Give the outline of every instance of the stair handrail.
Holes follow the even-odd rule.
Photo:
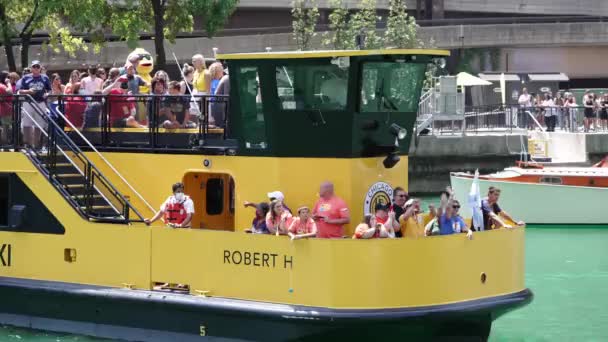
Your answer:
[[[88,147],[92,149],[101,160],[105,162],[108,167],[124,182],[127,186],[152,212],[156,212],[155,208],[132,186],[112,164],[97,150],[94,146],[65,116],[57,107],[54,111],[56,113],[71,127],[72,131],[75,131],[80,138],[85,142]]]
[[[87,163],[90,167],[90,169],[95,171],[100,179],[107,183],[107,185],[114,195],[118,197],[122,204],[130,209],[139,217],[142,222],[144,218],[141,214],[117,189],[103,174],[95,165],[92,161],[88,159],[81,149],[79,148],[56,122],[46,113],[37,106],[31,106],[41,117],[46,119],[50,126],[52,126],[56,134],[58,133],[64,140],[73,152],[75,152],[80,160]],[[31,103],[37,103],[30,94],[24,94],[25,98]],[[86,215],[90,218],[96,218],[89,215]],[[125,221],[130,221],[126,216]]]

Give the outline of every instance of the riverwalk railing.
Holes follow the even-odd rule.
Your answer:
[[[548,107],[540,106],[522,107],[518,105],[502,105],[471,106],[465,107],[464,120],[463,125],[458,119],[458,114],[454,113],[454,120],[431,120],[426,131],[417,134],[435,134],[439,135],[464,133],[471,134],[478,134],[494,132],[501,132],[512,133],[516,131],[527,130],[577,132],[583,133],[588,132],[608,132],[608,112],[599,107],[587,108],[583,106],[556,106]],[[427,120],[427,115],[419,111],[418,116],[418,121]]]

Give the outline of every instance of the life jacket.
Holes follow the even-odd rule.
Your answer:
[[[165,223],[170,224],[168,223],[179,224],[183,223],[188,215],[185,208],[184,203],[189,200],[189,196],[184,196],[184,201],[180,203],[181,202],[177,202],[169,203],[166,206],[164,216]]]

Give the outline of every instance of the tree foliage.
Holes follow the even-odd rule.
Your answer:
[[[166,59],[164,45],[165,39],[174,44],[178,34],[192,32],[194,28],[194,17],[202,17],[205,30],[209,36],[214,35],[224,24],[226,20],[235,10],[238,0],[126,0],[121,3],[112,5],[110,22],[113,32],[125,40],[130,47],[136,47],[138,43],[141,32],[153,32],[154,34],[157,67],[163,69],[166,65]]]
[[[330,6],[332,10],[329,16],[329,31],[324,34],[323,45],[337,49],[357,49],[357,37],[360,36],[361,48],[366,49],[389,48],[415,48],[430,47],[434,45],[434,41],[423,42],[418,35],[418,26],[414,17],[407,14],[406,0],[389,0],[389,13],[386,24],[386,29],[383,34],[377,29],[378,22],[381,18],[376,14],[376,0],[360,0],[359,9],[352,13],[346,8],[344,0],[330,0]]]
[[[12,39],[19,38],[21,42],[21,67],[27,66],[29,58],[29,48],[34,32],[41,30],[49,34],[48,46],[55,52],[65,51],[71,57],[79,50],[87,50],[88,48],[83,39],[72,34],[72,29],[79,32],[88,33],[101,30],[104,17],[103,13],[106,5],[106,0],[1,0],[0,5],[0,37],[5,48],[10,70],[16,70],[16,64],[12,50],[13,46]]]
[[[309,50],[311,47],[311,41],[316,35],[315,29],[319,16],[319,12],[315,0],[294,0],[293,3],[292,14],[293,22],[292,20],[293,35],[299,50]]]
[[[390,0],[389,7],[389,15],[387,19],[387,27],[385,35],[385,41],[388,46],[396,48],[415,48],[419,47],[423,44],[418,38],[418,30],[419,26],[417,25],[414,17],[408,15],[405,0]]]
[[[361,48],[366,49],[377,49],[383,47],[384,44],[383,39],[378,33],[377,24],[379,18],[376,12],[376,0],[361,0],[360,4],[360,8],[352,17],[352,23],[351,28],[354,32],[352,33],[355,37],[359,35],[361,40]]]
[[[354,49],[356,48],[356,34],[351,25],[351,17],[347,8],[343,0],[330,0],[330,6],[332,10],[328,17],[329,21],[329,31],[324,34],[323,45],[339,50]]]

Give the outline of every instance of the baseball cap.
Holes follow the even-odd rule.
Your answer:
[[[31,63],[31,67],[35,66],[36,65],[41,66],[41,64],[39,60],[33,60]]]
[[[282,192],[280,191],[275,191],[267,193],[268,198],[271,199],[273,198],[279,200],[284,200],[284,196]]]
[[[404,206],[405,207],[411,206],[414,202],[415,201],[412,197],[412,199],[410,199],[407,201],[406,202]]]
[[[388,211],[388,207],[389,208],[386,204],[382,203],[377,203],[375,206],[375,211],[384,210],[384,211]]]

